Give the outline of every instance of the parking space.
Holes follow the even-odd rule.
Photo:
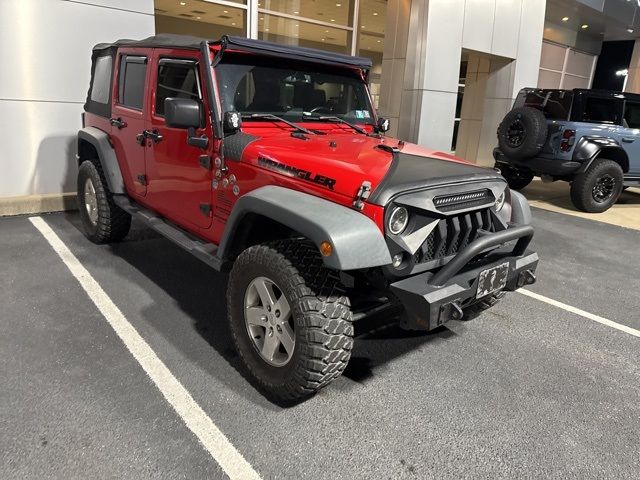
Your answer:
[[[136,225],[125,242],[110,246],[94,246],[83,237],[76,214],[55,214],[42,217],[162,362],[234,448],[262,478],[458,478],[464,476],[495,478],[536,477],[633,478],[640,469],[640,354],[638,337],[519,293],[510,294],[495,308],[468,322],[453,322],[429,334],[405,332],[379,318],[359,325],[353,358],[343,376],[310,400],[286,409],[272,403],[255,390],[243,376],[229,340],[224,297],[225,278],[156,234]],[[204,447],[159,386],[129,351],[73,275],[28,218],[0,219],[2,250],[0,347],[4,367],[1,372],[0,411],[5,425],[0,433],[1,477],[225,478],[212,453]],[[537,282],[530,291],[639,330],[638,300],[640,259],[627,253],[637,250],[638,231],[535,208],[535,246],[541,258]]]

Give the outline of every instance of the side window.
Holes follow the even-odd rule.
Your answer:
[[[95,64],[93,81],[90,99],[94,102],[105,104],[109,103],[111,82],[112,60],[112,56],[108,55],[106,56],[98,57]]]
[[[624,126],[628,128],[640,129],[640,103],[628,102],[625,103],[624,122]]]
[[[146,57],[123,55],[121,59],[119,75],[119,79],[118,102],[122,105],[141,110],[143,106],[143,100],[145,88],[145,81],[147,65],[147,61]]]
[[[196,63],[192,61],[176,60],[161,60],[158,69],[158,76],[155,107],[155,113],[159,116],[164,116],[164,103],[166,98],[181,98],[199,100],[201,99],[199,82]]]
[[[619,124],[620,122],[619,114],[620,108],[620,103],[612,99],[593,97],[588,97],[585,102],[584,115],[584,121],[587,122],[602,123]]]

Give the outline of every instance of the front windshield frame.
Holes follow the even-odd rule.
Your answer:
[[[250,114],[270,114],[298,123],[307,121],[311,118],[334,116],[354,124],[376,126],[377,114],[372,103],[368,86],[359,69],[346,68],[310,62],[295,61],[285,58],[275,58],[233,53],[226,53],[214,68],[216,87],[222,112],[237,111],[249,121]],[[273,105],[257,103],[255,93],[259,87],[261,92],[268,91],[272,95],[262,95],[262,101],[274,99]]]

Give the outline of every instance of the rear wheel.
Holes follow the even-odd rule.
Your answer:
[[[304,240],[289,240],[251,247],[243,252],[236,260],[230,274],[227,292],[228,314],[233,341],[246,370],[259,388],[276,401],[295,401],[309,396],[339,376],[347,365],[353,344],[353,326],[349,300],[342,292],[336,272],[325,268],[316,246]]]
[[[533,157],[540,152],[543,147],[547,137],[548,129],[545,116],[541,111],[531,107],[518,107],[507,113],[502,121],[499,125],[497,132],[499,147],[502,153],[508,158],[521,159],[525,159]]]
[[[92,242],[100,244],[121,241],[129,231],[131,223],[131,216],[114,203],[113,196],[107,187],[97,161],[86,160],[80,166],[78,176],[77,193],[79,212],[85,234]]]
[[[514,190],[520,190],[524,188],[530,184],[534,177],[535,176],[531,173],[516,169],[509,168],[505,168],[503,171],[501,168],[501,173],[506,180],[510,188]]]
[[[589,167],[586,171],[576,176],[571,185],[571,198],[574,205],[579,209],[586,212],[595,213],[600,213],[606,211],[618,200],[623,188],[623,171],[619,164],[611,160],[603,159],[596,159]]]

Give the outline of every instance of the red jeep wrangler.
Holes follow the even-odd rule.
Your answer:
[[[402,307],[400,319],[405,328],[430,330],[452,319],[461,319],[467,307],[492,305],[500,295],[534,282],[538,256],[527,249],[533,235],[528,204],[522,195],[509,190],[503,177],[494,170],[479,168],[454,157],[383,136],[389,124],[374,111],[366,82],[371,62],[364,58],[227,36],[215,42],[189,37],[159,35],[139,41],[123,40],[93,48],[91,82],[78,141],[78,195],[82,224],[89,239],[97,243],[118,241],[127,235],[133,215],[216,269],[228,272],[227,309],[233,341],[241,359],[258,386],[275,399],[292,400],[309,395],[339,376],[348,363],[353,343],[353,322],[372,312]]]

